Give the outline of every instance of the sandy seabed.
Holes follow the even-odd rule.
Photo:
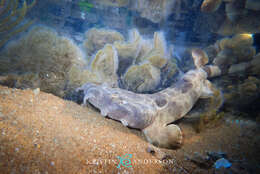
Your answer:
[[[231,120],[236,119],[234,115],[225,120],[217,127],[204,130],[200,133],[196,133],[190,123],[188,117],[179,123],[185,135],[185,140],[182,147],[178,149],[172,150],[157,148],[147,143],[143,135],[140,131],[125,127],[120,123],[116,121],[102,117],[98,112],[90,108],[81,106],[73,102],[64,100],[56,96],[35,90],[21,90],[0,86],[0,174],[19,173],[50,174],[54,173],[71,174],[104,173],[106,174],[119,173],[151,174],[156,173],[188,173],[192,174],[217,173],[213,167],[207,168],[203,168],[190,160],[195,152],[204,155],[209,151],[214,152],[225,152],[233,163],[230,171],[241,174],[245,173],[256,172],[259,168],[249,167],[259,165],[260,157],[260,138],[259,123],[249,121],[245,121],[246,124],[237,124]],[[120,161],[126,154],[131,154],[131,164],[127,164],[123,165]],[[217,171],[223,173],[226,171]]]

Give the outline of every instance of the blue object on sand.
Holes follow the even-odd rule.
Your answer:
[[[222,167],[227,168],[231,167],[232,164],[226,159],[225,158],[221,158],[214,163],[216,164],[214,164],[216,169],[218,169]]]

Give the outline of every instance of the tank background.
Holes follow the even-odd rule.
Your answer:
[[[58,31],[73,37],[77,41],[82,41],[82,34],[90,28],[96,27],[99,28],[105,27],[110,29],[114,29],[120,32],[126,36],[129,29],[132,28],[137,28],[142,35],[152,36],[155,31],[161,30],[165,32],[166,34],[167,41],[185,45],[206,45],[210,43],[213,43],[220,37],[212,31],[219,26],[219,23],[223,21],[223,15],[218,15],[225,11],[223,5],[217,13],[209,14],[200,12],[200,6],[203,0],[186,0],[181,4],[180,11],[171,11],[170,15],[164,20],[158,23],[154,23],[146,18],[141,17],[139,12],[128,7],[117,7],[102,5],[104,6],[95,6],[88,10],[81,10],[79,4],[80,0],[64,1],[53,1],[48,0],[44,1],[38,1],[35,7],[28,14],[28,16],[37,19],[37,23],[41,23],[54,28]],[[210,25],[212,29],[208,29]]]

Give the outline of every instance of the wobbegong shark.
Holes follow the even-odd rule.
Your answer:
[[[98,85],[91,83],[87,83],[76,90],[85,92],[83,101],[85,105],[88,102],[100,110],[101,114],[102,115],[121,122],[125,126],[142,130],[147,140],[151,143],[156,146],[168,148],[179,147],[183,141],[183,134],[179,126],[173,123],[186,115],[192,108],[199,98],[207,98],[213,96],[212,85],[207,78],[220,75],[221,71],[217,66],[209,65],[205,65],[209,62],[203,57],[204,52],[199,49],[194,49],[192,52],[193,61],[196,68],[187,72],[173,85],[159,92],[152,94],[139,94],[123,89],[110,87],[104,84]]]

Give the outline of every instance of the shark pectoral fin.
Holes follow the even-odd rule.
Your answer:
[[[150,143],[156,146],[166,148],[177,148],[181,146],[183,140],[183,136],[180,128],[179,127],[179,126],[172,124],[166,126],[162,126],[151,124],[153,125],[151,125],[143,130],[144,133],[146,138],[149,142]]]
[[[202,92],[200,98],[208,98],[213,97],[214,93],[213,90],[213,86],[210,81],[206,80],[205,81],[202,87]]]

